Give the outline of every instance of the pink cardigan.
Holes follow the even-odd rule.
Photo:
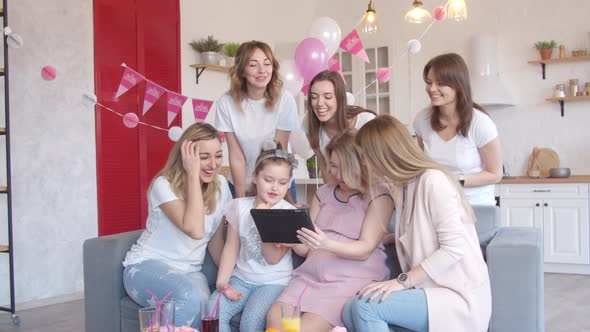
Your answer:
[[[419,179],[408,183],[405,200],[402,188],[396,188],[395,198],[396,206],[396,248],[402,270],[407,271],[420,264],[432,280],[414,286],[424,289],[427,298],[429,318],[429,331],[434,332],[440,331],[467,332],[487,331],[491,314],[491,293],[487,266],[484,262],[474,224],[462,204],[456,188],[443,173],[437,170],[428,170]],[[413,216],[409,216],[413,204]]]

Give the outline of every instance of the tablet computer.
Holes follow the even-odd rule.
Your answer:
[[[250,213],[259,232],[262,242],[271,243],[301,243],[297,237],[297,231],[301,228],[306,228],[316,231],[311,220],[307,209],[251,209]]]

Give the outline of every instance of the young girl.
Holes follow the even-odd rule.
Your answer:
[[[217,290],[210,298],[210,302],[216,302],[220,290],[224,293],[219,304],[219,320],[220,332],[230,332],[229,320],[241,311],[240,331],[264,331],[266,313],[289,281],[293,270],[290,249],[270,243],[262,243],[260,237],[250,213],[250,209],[293,209],[293,206],[284,200],[289,188],[292,171],[296,164],[294,156],[279,149],[273,149],[261,153],[256,162],[252,182],[254,197],[235,198],[226,210],[225,216],[229,224],[226,242],[221,258],[217,280]]]
[[[155,305],[150,294],[146,292],[146,288],[160,297],[171,291],[170,300],[176,301],[176,321],[178,325],[185,325],[200,328],[200,303],[208,298],[210,294],[207,279],[201,271],[207,248],[216,264],[219,262],[220,254],[224,244],[221,222],[223,211],[232,198],[227,182],[223,176],[217,174],[222,162],[222,152],[220,136],[210,124],[197,123],[187,128],[172,150],[165,166],[155,177],[148,192],[148,203],[149,209],[146,229],[127,254],[123,263],[125,267],[123,278],[125,289],[133,300],[144,307]]]
[[[385,262],[386,256],[382,242],[393,212],[393,201],[384,185],[369,186],[366,168],[362,165],[360,151],[354,143],[354,130],[349,129],[331,141],[325,149],[329,158],[331,174],[336,180],[338,184],[328,184],[319,188],[311,204],[310,215],[315,224],[316,233],[305,228],[297,232],[302,244],[293,245],[293,249],[301,256],[307,256],[305,262],[294,271],[293,279],[267,315],[268,327],[278,328],[281,326],[280,313],[280,304],[294,306],[301,299],[301,331],[326,332],[336,326],[342,326],[341,314],[345,302],[364,286],[372,281],[385,279],[389,274]]]

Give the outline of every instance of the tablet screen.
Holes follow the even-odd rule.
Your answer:
[[[316,231],[311,220],[307,209],[251,209],[250,212],[253,218],[261,238],[262,242],[269,243],[301,243],[297,237],[297,230],[301,228],[306,228]]]

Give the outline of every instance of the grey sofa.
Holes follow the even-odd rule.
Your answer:
[[[517,331],[521,332],[544,331],[544,290],[542,243],[542,237],[539,230],[531,228],[501,228],[499,208],[495,207],[478,206],[474,208],[478,220],[476,226],[481,246],[487,261],[492,289],[492,315],[489,331]],[[104,331],[123,332],[135,332],[139,330],[138,317],[139,306],[128,297],[124,289],[122,281],[123,267],[121,263],[126,253],[142,232],[134,231],[114,235],[89,239],[84,244],[85,320],[86,332],[100,332]],[[216,267],[208,256],[204,268],[204,272],[210,281],[210,288],[215,284]],[[388,262],[392,271],[392,276],[397,276],[399,268],[394,252],[390,246]],[[238,327],[239,317],[234,317],[231,324]]]

